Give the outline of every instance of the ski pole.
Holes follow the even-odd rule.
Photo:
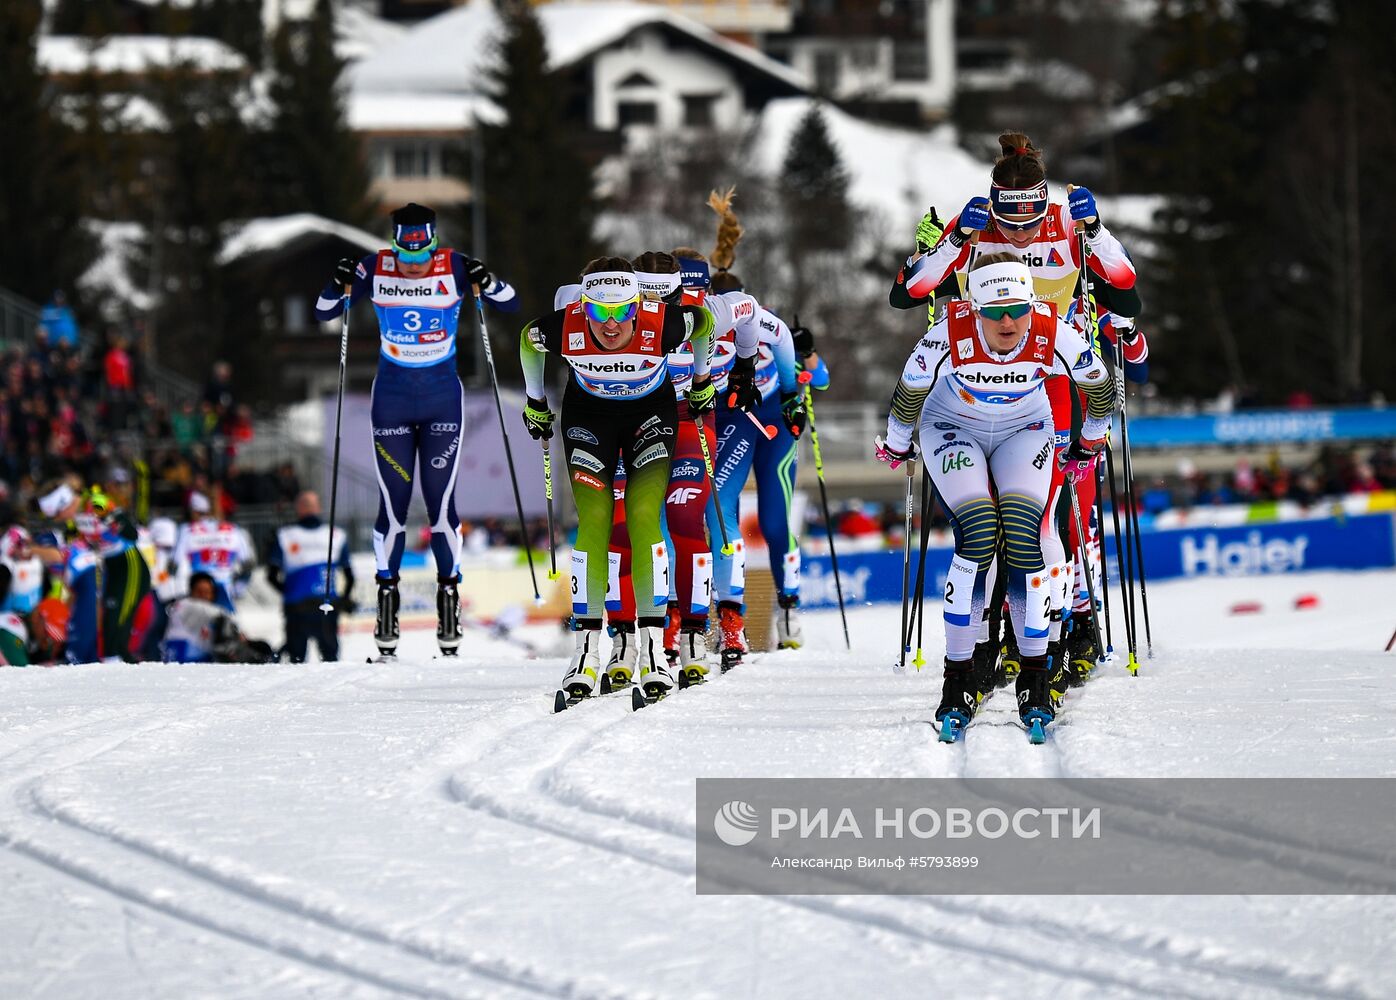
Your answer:
[[[835,533],[831,519],[823,468],[822,458],[814,412],[812,390],[807,384],[804,389],[809,422],[810,438],[816,474],[819,486],[822,509],[830,551],[831,561],[844,636],[847,650],[851,650],[851,645],[841,585],[841,580],[834,538]]]
[[[1113,657],[1113,644],[1108,575],[1108,565],[1103,544],[1104,524],[1104,491],[1100,482],[1105,468],[1104,463],[1098,462],[1096,470],[1096,532],[1101,558],[1101,586],[1104,608],[1105,634],[1106,639],[1105,658]]]
[[[550,564],[549,579],[554,580],[558,579],[559,575],[557,564],[555,534],[553,480],[550,453],[550,442],[549,438],[543,438],[541,442],[542,446],[547,514],[547,525],[549,546]]]
[[[334,582],[333,569],[333,558],[337,497],[338,473],[340,459],[343,399],[345,392],[349,330],[350,296],[351,286],[345,285],[342,303],[339,372],[334,445],[332,462],[328,542],[325,566],[325,599],[318,608],[326,615],[333,611]]]
[[[731,556],[735,548],[730,541],[723,511],[718,493],[711,453],[706,439],[702,417],[697,415],[694,419],[697,426],[699,441],[706,473],[710,484],[715,512],[721,538],[721,553],[725,556]]]
[[[535,604],[541,604],[543,600],[538,586],[530,541],[525,520],[514,460],[503,413],[496,368],[486,324],[482,297],[478,285],[472,285],[475,301],[479,330],[482,340],[489,373],[514,496],[524,549],[529,568]]]
[[[1106,448],[1107,476],[1110,488],[1114,531],[1117,550],[1117,565],[1123,599],[1121,606],[1125,627],[1125,636],[1131,670],[1137,671],[1135,611],[1132,574],[1133,552],[1128,535],[1121,531],[1119,512],[1120,501],[1116,487],[1113,459],[1113,448]],[[1126,527],[1129,522],[1126,514]]]
[[[1385,652],[1390,652],[1396,643],[1396,631],[1394,630],[1392,635],[1385,647]]]
[[[1077,530],[1078,539],[1083,540],[1082,550],[1082,568],[1086,581],[1091,614],[1092,627],[1097,650],[1102,648],[1102,641],[1099,617],[1096,607],[1094,586],[1089,561],[1084,552],[1084,542],[1085,536],[1081,510],[1074,477],[1067,477],[1066,482]]]
[[[916,626],[916,642],[915,655],[912,660],[918,672],[925,663],[922,644],[924,619],[924,580],[930,529],[931,492],[932,486],[928,465],[923,464],[922,473],[921,507],[922,513],[920,536],[920,545],[913,602],[912,616]],[[905,646],[910,647],[911,639],[909,633],[905,638]]]
[[[900,636],[902,641],[898,662],[894,665],[894,672],[900,674],[905,672],[907,647],[909,598],[910,586],[910,560],[911,532],[914,504],[914,490],[915,458],[907,460],[907,480],[905,502],[903,580]]]
[[[1121,420],[1122,444],[1124,451],[1124,470],[1126,490],[1127,515],[1131,523],[1138,569],[1139,592],[1145,630],[1147,649],[1149,657],[1153,656],[1150,618],[1147,595],[1147,577],[1144,563],[1138,516],[1137,487],[1134,479],[1128,433],[1127,416],[1123,406],[1120,413]]]

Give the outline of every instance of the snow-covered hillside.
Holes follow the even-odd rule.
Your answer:
[[[809,615],[810,648],[769,656],[634,716],[619,699],[548,714],[561,660],[527,660],[519,647],[482,640],[459,662],[431,661],[429,631],[404,636],[404,662],[390,667],[363,663],[367,636],[355,634],[346,663],[305,666],[97,666],[0,670],[0,934],[7,943],[0,996],[79,998],[478,996],[644,997],[1064,996],[1387,997],[1396,966],[1390,943],[1396,903],[1385,897],[730,897],[693,894],[694,776],[1390,776],[1396,773],[1394,660],[1380,652],[1392,626],[1396,573],[1364,573],[1189,582],[1151,587],[1156,654],[1134,680],[1115,666],[1072,698],[1046,747],[1029,747],[1002,694],[992,698],[960,746],[937,745],[930,722],[939,673],[891,674],[896,607],[857,607],[850,615],[855,651],[844,654],[836,614]],[[928,660],[941,648],[934,617],[927,622]],[[1260,615],[1227,614],[1241,600],[1262,602]],[[1318,609],[1292,610],[1303,594],[1317,595]]]

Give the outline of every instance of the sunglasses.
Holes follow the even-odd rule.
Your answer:
[[[1000,228],[1011,233],[1025,233],[1037,228],[1046,220],[1047,215],[1041,215],[1029,222],[1006,222],[1000,217],[996,215],[993,223]]]
[[[978,309],[979,314],[988,320],[996,322],[1006,317],[1013,320],[1021,319],[1031,311],[1032,303],[1013,303],[1015,304],[983,306]]]
[[[583,300],[584,311],[587,318],[600,326],[611,320],[622,323],[634,318],[638,310],[638,298],[620,303],[608,304],[587,300]]]
[[[393,246],[394,253],[399,261],[409,264],[418,264],[428,262],[437,248],[437,242],[434,238],[429,245],[417,251],[406,250],[394,241]]]

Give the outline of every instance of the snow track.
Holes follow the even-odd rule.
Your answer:
[[[854,654],[844,654],[836,615],[809,616],[810,649],[767,656],[636,714],[621,697],[550,714],[561,661],[525,661],[516,646],[485,642],[460,661],[430,661],[430,636],[406,636],[401,664],[246,667],[81,667],[0,671],[0,880],[0,934],[25,945],[0,970],[0,996],[124,997],[897,997],[955,990],[990,996],[1045,991],[1060,997],[1385,997],[1396,966],[1390,939],[1396,911],[1391,897],[701,897],[694,890],[693,777],[1364,776],[1396,774],[1391,660],[1377,653],[1390,623],[1372,621],[1371,607],[1395,607],[1396,575],[1365,574],[1153,587],[1159,653],[1134,680],[1117,666],[1072,695],[1046,746],[1028,746],[1008,688],[990,698],[959,744],[939,745],[932,719],[940,670],[898,677],[889,672],[897,608],[853,608]],[[1223,850],[1242,833],[1254,851],[1256,831],[1230,829],[1192,815],[1189,835]],[[1267,618],[1228,619],[1224,606],[1256,592],[1276,610]],[[1328,609],[1302,619],[1286,609],[1291,591],[1320,592]],[[1303,727],[1254,723],[1303,715]],[[1323,856],[1302,859],[1321,874]]]

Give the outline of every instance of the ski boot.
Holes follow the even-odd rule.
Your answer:
[[[803,644],[803,635],[798,613],[798,594],[781,594],[778,599],[778,607],[776,618],[778,649],[799,649]]]
[[[724,601],[719,603],[719,645],[721,669],[724,673],[743,662],[744,657],[749,650],[744,633],[744,619],[740,603]]]
[[[632,708],[637,709],[656,702],[667,696],[676,687],[676,681],[663,654],[662,627],[641,627],[636,629],[635,640],[638,653],[638,670],[635,687],[632,692]]]
[[[1070,632],[1065,641],[1064,665],[1066,672],[1068,686],[1075,687],[1082,685],[1089,677],[1097,662],[1100,652],[1095,643],[1090,610],[1073,612],[1070,619]]]
[[[678,603],[671,602],[668,606],[666,622],[664,629],[664,645],[665,655],[671,666],[677,664],[680,660],[680,630],[682,618]]]
[[[706,662],[706,625],[701,623],[685,623],[679,635],[679,662],[680,675],[687,687],[702,683],[706,680],[709,669]]]
[[[397,576],[386,579],[378,577],[377,606],[377,616],[374,634],[374,640],[379,652],[380,661],[396,659],[396,650],[400,636],[398,616],[400,598]]]
[[[556,694],[554,712],[561,711],[589,697],[595,692],[599,677],[605,677],[600,673],[599,652],[601,632],[599,628],[579,628],[574,634],[574,648],[567,671]],[[607,686],[603,684],[603,694]]]
[[[978,689],[973,660],[952,660],[947,657],[944,662],[944,676],[941,702],[934,717],[940,724],[940,738],[942,742],[955,742],[977,710],[982,697]]]
[[[1061,640],[1048,642],[1047,654],[1049,677],[1049,694],[1054,712],[1060,710],[1064,702],[1070,683],[1065,656],[1065,642]]]
[[[462,638],[458,589],[458,578],[454,577],[446,580],[439,580],[436,601],[438,619],[437,636],[438,644],[443,656],[455,657]]]
[[[605,672],[609,682],[609,688],[614,691],[632,684],[638,652],[634,622],[615,622],[609,628],[612,639],[611,650]]]
[[[981,702],[991,694],[995,688],[1005,683],[1000,674],[999,644],[991,640],[986,640],[976,643],[972,657],[974,681]]]
[[[1023,658],[1018,649],[1016,633],[1010,625],[1006,629],[1002,643],[1000,661],[1001,671],[997,681],[999,685],[1005,685],[1019,674]]]
[[[1020,719],[1028,730],[1030,742],[1037,744],[1044,742],[1046,726],[1052,722],[1055,716],[1050,697],[1050,681],[1047,656],[1023,657],[1016,682],[1016,690]]]

